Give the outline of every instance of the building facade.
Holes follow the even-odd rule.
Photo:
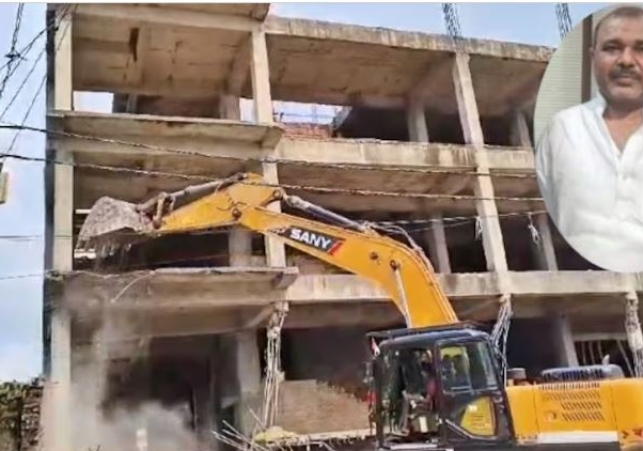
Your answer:
[[[45,440],[52,451],[91,446],[159,449],[168,446],[223,448],[210,432],[231,425],[246,434],[256,433],[256,417],[261,417],[267,343],[266,329],[276,311],[284,315],[279,354],[283,373],[275,423],[303,442],[368,436],[367,406],[363,398],[361,363],[367,355],[362,336],[371,329],[403,326],[402,317],[383,291],[372,283],[284,246],[281,242],[239,228],[152,240],[106,258],[74,251],[77,234],[88,209],[103,195],[137,203],[202,181],[250,170],[304,199],[351,218],[403,226],[428,255],[460,318],[491,327],[497,317],[500,298],[511,298],[514,313],[508,348],[510,365],[525,367],[532,376],[550,366],[595,362],[625,339],[623,321],[625,296],[642,290],[642,280],[595,269],[568,247],[548,221],[534,175],[532,124],[537,91],[553,49],[497,41],[467,40],[459,53],[449,37],[272,16],[267,4],[174,5],[84,4],[50,6],[48,110],[48,156],[56,161],[47,166],[47,271],[45,315],[47,384],[44,422]],[[338,106],[342,110],[327,124],[286,124],[275,110],[276,101]],[[74,95],[83,92],[114,94],[112,113],[96,113],[75,108]],[[585,342],[593,343],[590,359]]]

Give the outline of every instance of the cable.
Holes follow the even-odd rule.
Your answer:
[[[0,115],[0,122],[3,118],[16,99],[30,77],[35,70],[39,62],[46,50],[46,46],[44,46],[30,70],[23,80],[23,81],[16,91],[13,97]],[[21,126],[25,125],[38,97],[39,97],[47,79],[47,74],[45,73],[22,119]],[[18,129],[15,133],[9,146],[6,152],[3,156],[0,156],[0,164],[11,154],[22,130]],[[57,45],[54,50],[54,53],[57,54],[69,29],[70,23],[68,22]],[[61,22],[65,14],[67,14],[69,8],[66,6],[61,15],[60,20]]]
[[[9,52],[5,55],[8,60],[6,73],[0,82],[0,99],[1,99],[9,79],[13,72],[13,65],[15,61],[21,58],[20,54],[16,49],[17,41],[21,25],[24,6],[24,3],[19,3],[17,9],[11,45]]]

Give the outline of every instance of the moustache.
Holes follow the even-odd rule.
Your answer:
[[[626,68],[620,68],[615,70],[611,71],[609,75],[611,79],[628,78],[633,79],[637,81],[641,81],[642,79],[641,74],[637,71],[632,69]]]

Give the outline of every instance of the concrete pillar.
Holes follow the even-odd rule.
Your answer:
[[[410,141],[421,142],[429,142],[429,138],[423,102],[411,97],[407,115],[407,123]]]
[[[269,78],[269,67],[265,36],[263,30],[252,31],[251,44],[251,68],[254,102],[254,108],[255,122],[262,124],[274,124],[273,112]],[[286,263],[286,257],[284,244],[276,238],[265,236],[266,257],[268,266],[284,267]],[[262,163],[262,172],[266,183],[275,185],[279,184],[277,164],[273,163]],[[281,203],[274,202],[268,208],[273,211],[281,212]]]
[[[232,120],[241,120],[240,107],[240,101],[238,96],[231,95],[227,94],[222,94],[219,100],[219,117]]]
[[[532,219],[540,239],[538,243],[532,242],[532,248],[536,258],[537,268],[540,270],[557,271],[558,267],[547,213],[533,214]],[[532,143],[526,119],[523,113],[516,113],[513,119],[511,135],[511,141],[513,145],[532,148]]]
[[[251,40],[251,72],[253,92],[255,122],[263,124],[271,124],[273,121],[273,112],[269,76],[269,67],[267,50],[265,36],[265,32],[260,30],[252,31]]]
[[[235,418],[237,427],[244,435],[249,436],[255,432],[256,421],[253,413],[260,418],[261,412],[262,392],[260,358],[255,332],[251,330],[239,332],[235,335],[236,347],[236,373],[238,392],[238,400],[235,412]]]
[[[429,257],[438,273],[451,273],[451,269],[444,227],[441,215],[437,214],[432,216],[433,221],[429,225],[426,235],[429,251]],[[429,137],[423,103],[414,99],[411,99],[407,115],[407,119],[410,141],[429,143]]]
[[[50,451],[67,451],[72,449],[72,433],[70,421],[71,389],[71,355],[72,351],[71,322],[70,316],[58,300],[49,319],[50,330],[48,364],[50,371],[48,375],[50,391],[44,413],[46,420],[43,441],[46,449]],[[73,267],[73,165],[73,159],[71,155],[58,148],[52,150],[52,144],[48,139],[46,152],[52,157],[70,164],[68,165],[48,165],[46,187],[50,201],[46,206],[47,227],[45,270],[70,271]],[[50,75],[54,81],[48,85],[47,100],[47,110],[73,110],[72,63],[72,22],[70,13],[65,14],[54,27],[54,23],[57,11],[49,7],[47,11],[48,29],[47,39],[52,48],[57,48],[56,54],[48,55],[49,67],[54,70]],[[51,299],[46,298],[44,303],[52,303]],[[50,293],[45,292],[45,296],[49,297]]]
[[[49,403],[45,406],[47,422],[44,426],[45,440],[45,448],[54,451],[66,451],[72,449],[71,409],[71,322],[69,312],[63,309],[56,309],[51,318],[51,373],[49,377],[50,390]]]
[[[558,366],[578,366],[578,358],[575,347],[573,336],[568,318],[564,315],[558,315],[558,314],[551,317],[552,327],[552,333],[553,343],[556,349],[557,363]]]
[[[434,262],[437,272],[445,274],[451,274],[451,268],[445,231],[445,229],[442,216],[438,214],[431,216],[432,221],[429,225],[430,229],[426,231],[426,236],[429,246],[429,255],[432,262]]]
[[[476,197],[480,199],[476,201],[477,210],[482,226],[482,236],[484,249],[486,257],[488,270],[494,272],[506,272],[508,268],[500,223],[494,196],[494,190],[489,172],[489,165],[483,152],[477,152],[477,171],[480,175],[475,178],[474,192]],[[480,150],[484,147],[484,140],[469,65],[469,55],[458,52],[455,56],[453,75],[459,114],[465,142]]]
[[[217,369],[220,361],[221,363],[217,337],[212,337],[206,347],[207,352],[204,361],[206,369],[204,383],[200,383],[197,389],[196,403],[197,419],[197,432],[202,448],[212,451],[216,451],[220,449],[220,442],[213,436],[212,431],[220,431],[219,425],[220,419],[220,396],[219,383],[220,381]]]

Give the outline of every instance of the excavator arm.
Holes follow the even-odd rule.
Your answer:
[[[267,185],[259,175],[250,173],[237,175],[225,180],[192,187],[173,194],[163,194],[143,204],[135,205],[103,197],[91,211],[79,233],[79,243],[122,241],[123,236],[134,234],[136,238],[174,233],[194,232],[231,226],[242,226],[252,231],[281,239],[288,245],[321,260],[372,281],[387,293],[405,318],[408,327],[442,326],[460,322],[436,278],[430,263],[421,249],[408,237],[409,245],[376,232],[375,226],[356,222],[286,193],[282,188]],[[276,211],[269,206],[277,200],[320,220],[304,218]]]

